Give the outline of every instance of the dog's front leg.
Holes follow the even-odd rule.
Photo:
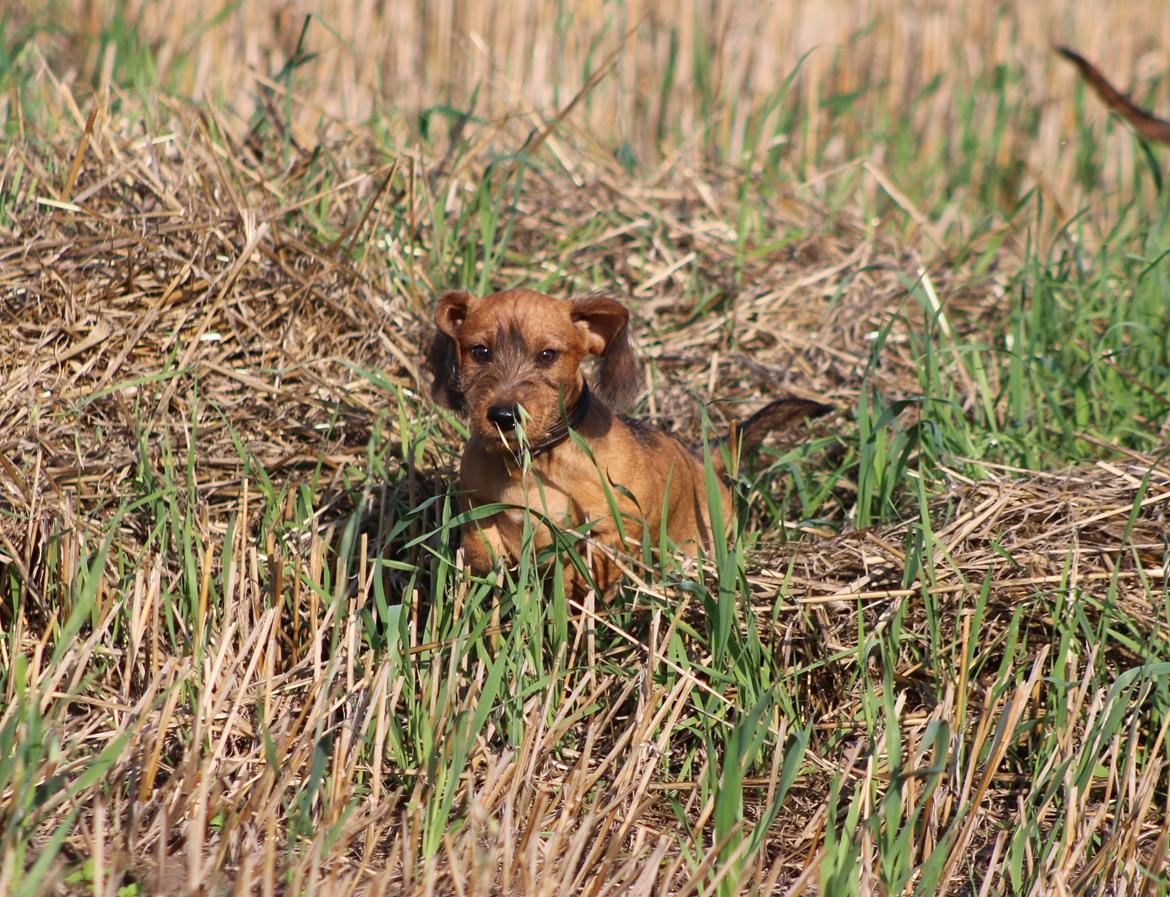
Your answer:
[[[614,559],[627,553],[629,546],[624,543],[616,531],[605,529],[595,529],[588,538],[577,543],[576,549],[588,572],[587,576],[572,563],[564,564],[565,592],[580,601],[591,589],[595,589],[602,603],[607,603],[615,595],[622,578],[622,569]]]
[[[492,517],[465,523],[462,529],[462,542],[465,564],[476,575],[486,575],[494,569],[498,560],[502,559],[507,563],[511,563],[512,559],[503,536]]]

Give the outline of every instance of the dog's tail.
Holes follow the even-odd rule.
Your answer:
[[[791,398],[772,401],[742,422],[732,422],[727,439],[728,455],[735,464],[738,459],[746,458],[762,444],[767,436],[773,433],[784,434],[802,421],[819,417],[833,410],[833,406],[810,400]],[[711,447],[711,455],[716,471],[722,475],[728,474],[724,454],[715,442]]]
[[[1079,54],[1068,47],[1058,46],[1055,51],[1075,65],[1083,77],[1106,104],[1130,122],[1138,133],[1145,139],[1165,144],[1170,144],[1170,121],[1159,118],[1141,109],[1105,79],[1100,71]]]

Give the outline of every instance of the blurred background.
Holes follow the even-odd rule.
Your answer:
[[[706,0],[461,3],[443,0],[206,3],[189,0],[64,0],[15,4],[0,16],[4,35],[0,74],[30,57],[46,62],[53,77],[69,83],[157,86],[192,100],[220,102],[246,122],[265,101],[285,101],[293,133],[309,145],[321,131],[375,124],[396,144],[444,136],[463,114],[490,123],[511,142],[565,113],[561,128],[597,142],[627,165],[649,169],[679,158],[775,166],[801,181],[864,157],[945,226],[968,202],[1008,209],[1033,189],[1070,214],[1093,195],[1138,185],[1144,160],[1137,144],[1078,84],[1074,70],[1051,51],[1056,42],[1079,49],[1141,103],[1170,107],[1164,76],[1170,66],[1170,3],[1093,0],[1034,3],[880,0],[748,3]],[[20,114],[11,91],[0,94],[0,121],[9,127]]]

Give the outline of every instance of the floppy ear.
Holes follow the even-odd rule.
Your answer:
[[[436,306],[435,319],[438,329],[427,354],[426,365],[432,376],[432,395],[435,401],[457,412],[463,412],[465,408],[464,397],[459,385],[457,344],[455,338],[459,328],[466,319],[469,307],[474,298],[471,294],[464,291],[451,291],[441,295]]]
[[[435,320],[440,331],[453,340],[467,317],[471,303],[475,301],[475,297],[467,291],[447,291],[440,296],[436,305]]]
[[[573,298],[570,314],[573,322],[581,332],[586,349],[601,358],[596,389],[601,398],[616,411],[623,411],[636,396],[640,383],[638,367],[628,340],[628,312],[618,301],[600,296]]]

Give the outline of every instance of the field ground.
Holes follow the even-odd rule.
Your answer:
[[[473,12],[453,3],[241,4],[67,0],[0,10],[0,890],[0,894],[1033,894],[1170,894],[1170,218],[1163,188],[1167,157],[1105,114],[1048,46],[1053,39],[1079,46],[1144,102],[1169,108],[1170,10],[1156,3],[977,4],[868,2],[809,4],[529,2]],[[458,513],[449,492],[464,425],[431,403],[421,366],[436,292],[522,285],[560,294],[606,288],[631,305],[646,382],[638,413],[692,440],[782,393],[819,398],[838,410],[764,456],[735,482],[742,529],[700,570],[636,559],[616,601],[575,603],[527,562],[498,585],[466,576],[452,542]]]

